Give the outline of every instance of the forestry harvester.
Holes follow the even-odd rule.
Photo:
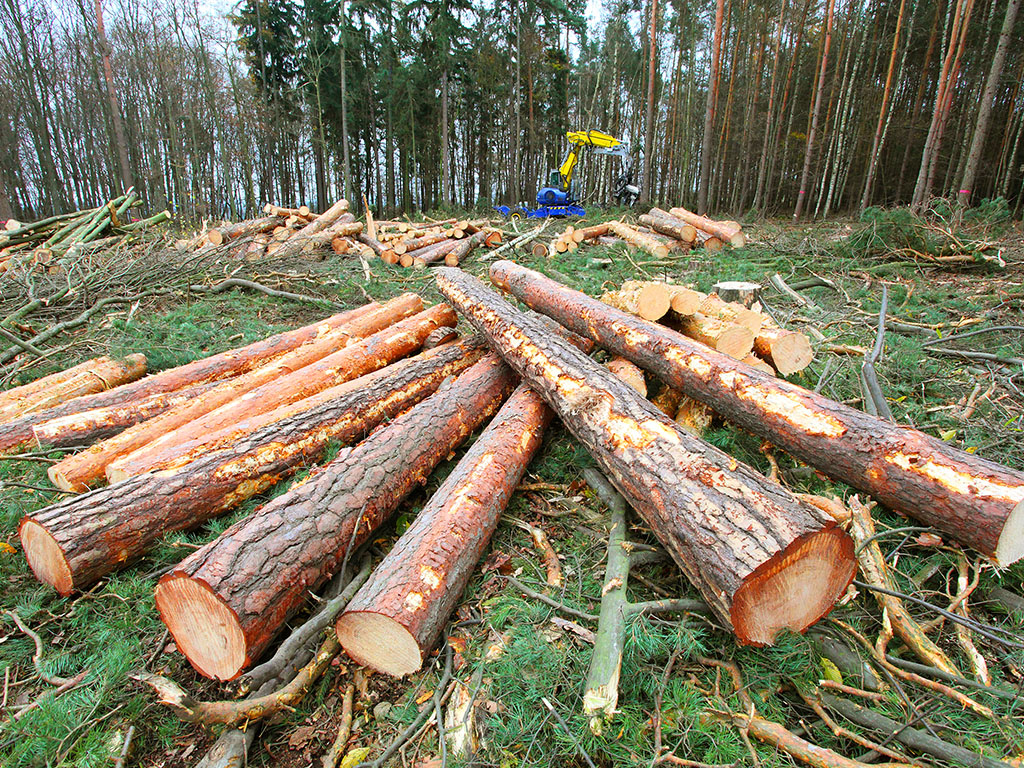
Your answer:
[[[514,207],[502,206],[495,207],[502,215],[515,219],[572,216],[586,216],[586,211],[573,194],[572,178],[578,159],[580,148],[586,146],[592,147],[595,153],[620,157],[622,164],[622,172],[614,181],[613,193],[620,205],[632,205],[641,192],[633,180],[633,160],[629,153],[629,146],[618,139],[600,131],[589,130],[585,131],[571,131],[567,133],[569,145],[560,167],[549,174],[549,185],[539,190],[536,197],[537,208],[532,209],[523,204]]]

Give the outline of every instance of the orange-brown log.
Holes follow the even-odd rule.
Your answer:
[[[146,373],[146,356],[137,353],[128,355],[122,359],[113,359],[103,356],[74,367],[66,378],[54,378],[43,388],[35,388],[19,393],[19,388],[8,393],[6,405],[0,405],[0,422],[8,422],[55,407],[79,397],[103,392],[140,379]]]
[[[433,263],[440,262],[460,244],[457,241],[447,239],[427,248],[419,249],[411,254],[405,254],[412,256],[412,266],[421,268]]]
[[[680,317],[680,330],[686,335],[718,351],[740,360],[749,355],[753,348],[754,336],[749,328],[714,317],[708,317],[698,312],[692,315]]]
[[[591,338],[611,352],[625,357],[686,394],[710,405],[721,417],[750,431],[828,475],[869,494],[887,506],[934,527],[1005,566],[1024,556],[1024,473],[964,451],[914,429],[874,417],[780,379],[776,379],[700,345],[667,328],[632,317],[512,262],[500,261],[490,267],[491,280],[531,307],[543,312],[568,328]]]
[[[496,410],[510,393],[516,377],[492,352],[445,387],[400,416],[355,447],[343,451],[312,478],[293,487],[189,557],[162,578],[156,590],[156,605],[176,644],[200,673],[221,680],[233,679],[259,656],[293,613],[306,602],[309,591],[315,589],[340,567],[346,555],[367,540],[409,492],[420,485],[437,465]]]
[[[633,508],[637,510],[717,615],[732,628],[741,643],[768,644],[783,628],[800,632],[829,612],[852,579],[856,569],[852,540],[834,521],[742,463],[684,431],[600,364],[550,332],[462,270],[440,269],[436,277],[440,290],[537,393],[543,396],[575,438],[582,442]]]
[[[395,252],[400,255],[421,250],[449,239],[447,233],[436,233],[428,234],[398,243],[394,247]]]
[[[484,352],[479,338],[448,344],[325,391],[303,401],[242,422],[211,443],[219,447],[157,473],[149,473],[64,501],[24,517],[20,533],[27,559],[38,579],[53,586],[62,594],[86,588],[100,578],[140,557],[164,532],[192,528],[266,490],[299,467],[318,461],[331,441],[346,444],[361,439],[376,426],[392,418],[434,392],[445,381],[471,366]]]
[[[711,236],[704,239],[701,243],[704,249],[712,253],[719,252],[724,249],[726,243],[716,236]]]
[[[308,365],[356,339],[372,334],[421,309],[422,301],[413,294],[406,294],[372,311],[336,328],[253,371],[226,381],[199,397],[128,429],[113,437],[91,446],[88,450],[69,456],[49,468],[48,474],[52,482],[64,490],[80,492],[102,481],[108,465],[117,459],[150,444],[165,434],[267,382]]]
[[[419,671],[468,582],[526,468],[541,442],[552,413],[543,400],[525,385],[520,385],[427,503],[350,602],[335,624],[341,646],[355,662],[397,677]]]
[[[329,228],[308,237],[302,245],[302,250],[306,252],[329,246],[336,237],[348,237],[360,234],[363,230],[363,224],[360,222],[337,222]]]
[[[671,219],[649,214],[640,215],[638,220],[642,224],[659,233],[670,236],[681,243],[692,244],[696,238],[696,232],[694,228],[677,219]]]
[[[548,246],[543,243],[536,242],[531,246],[531,251],[532,255],[536,258],[541,258],[546,256],[548,252]]]
[[[763,315],[736,303],[729,303],[724,301],[716,294],[712,293],[704,297],[699,306],[698,311],[704,315],[716,317],[722,320],[744,326],[750,330],[755,336],[760,332],[765,319]]]
[[[348,211],[349,205],[347,200],[341,199],[322,214],[300,228],[275,252],[275,256],[282,258],[298,256],[309,238],[332,226],[340,217]]]
[[[769,364],[755,355],[750,355],[740,361],[741,362],[773,377],[776,377],[776,370]]]
[[[656,282],[631,280],[624,282],[619,290],[605,293],[601,300],[619,309],[653,321],[662,318],[670,310],[672,291],[665,284]]]
[[[305,218],[309,218],[311,215],[310,209],[306,206],[302,206],[298,208],[290,208],[277,206],[269,203],[264,206],[263,211],[268,215],[284,217],[293,216]]]
[[[18,412],[24,412],[33,409],[34,404],[42,401],[48,397],[49,390],[62,386],[70,380],[82,374],[86,374],[98,366],[106,366],[111,360],[105,356],[101,356],[86,361],[70,368],[45,376],[23,385],[4,391],[0,392],[0,422],[13,418]]]
[[[667,246],[642,233],[622,222],[613,221],[608,223],[609,230],[613,232],[619,237],[631,244],[646,251],[657,258],[662,259],[668,256],[669,250]]]
[[[491,229],[486,232],[485,243],[487,247],[494,248],[500,245],[503,241],[502,233],[499,230]]]
[[[671,295],[670,304],[671,308],[676,314],[684,316],[691,315],[698,311],[700,304],[704,297],[704,295],[697,291],[689,288],[669,285],[668,288]]]
[[[340,236],[334,236],[331,241],[331,247],[335,254],[339,255],[343,255],[349,252],[352,244],[348,238]]]
[[[773,366],[781,375],[786,376],[799,372],[808,366],[813,361],[813,351],[808,337],[804,334],[779,328],[766,317],[763,326],[755,337],[753,350],[762,358]]]
[[[717,221],[691,212],[681,207],[672,207],[669,213],[702,231],[718,238],[723,244],[728,243],[734,247],[743,247],[746,243],[746,239],[739,225],[735,222]]]
[[[104,392],[77,398],[60,406],[26,416],[6,424],[0,424],[0,455],[10,454],[34,444],[33,427],[46,421],[71,415],[145,399],[156,394],[170,392],[209,381],[217,381],[250,371],[273,360],[303,344],[313,341],[333,329],[375,310],[379,305],[374,302],[352,310],[337,314],[316,323],[260,340],[244,347],[233,349],[152,375]]]
[[[672,226],[674,231],[670,232],[661,229],[666,234],[671,234],[684,242],[692,244],[696,242],[698,234],[697,228],[681,219],[660,208],[655,207],[650,210],[649,216],[659,219],[664,223]]]
[[[179,456],[195,441],[200,441],[245,419],[306,398],[332,386],[376,370],[419,349],[430,332],[440,327],[454,326],[457,320],[451,308],[442,303],[430,308],[299,368],[267,380],[262,384],[168,432],[157,436],[150,442],[108,464],[106,474],[108,481],[117,482],[153,469],[165,466]]]
[[[581,243],[586,240],[591,240],[607,234],[609,229],[607,224],[600,224],[575,230],[572,235],[574,242]]]
[[[643,372],[639,367],[622,357],[614,357],[605,364],[610,372],[630,386],[643,397],[647,397],[647,387],[645,378]]]
[[[459,242],[449,251],[444,255],[444,261],[447,266],[457,266],[468,257],[473,250],[485,242],[487,233],[481,230],[464,239]],[[426,264],[414,264],[414,266],[423,267],[427,265]]]

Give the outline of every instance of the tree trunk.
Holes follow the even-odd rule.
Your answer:
[[[992,62],[981,101],[965,168],[958,195],[958,201],[965,206],[970,203],[971,194],[988,131],[992,108],[994,102],[1016,18],[1022,0],[1009,0],[1006,10],[998,44]]]
[[[424,482],[436,466],[501,405],[514,386],[515,377],[496,354],[488,354],[448,386],[406,412],[353,448],[345,451],[314,476],[265,505],[252,516],[227,529],[220,537],[196,552],[161,579],[156,591],[156,606],[179,648],[201,674],[223,680],[233,679],[257,659],[291,615],[303,605],[307,595],[343,565],[347,556],[370,537],[412,489]]]
[[[446,206],[450,206],[453,202],[451,192],[450,142],[449,133],[449,123],[448,108],[449,104],[448,81],[448,72],[447,67],[442,71],[441,86],[441,134],[442,152],[441,156],[442,168],[442,184],[441,199]]]
[[[217,381],[251,371],[340,326],[372,312],[380,306],[374,302],[352,310],[338,314],[314,324],[272,336],[243,347],[230,350],[155,374],[105,392],[77,398],[65,404],[0,425],[0,455],[11,453],[33,444],[33,427],[49,421],[108,407],[123,405],[206,382]]]
[[[406,294],[367,314],[336,328],[255,370],[227,381],[190,402],[131,428],[82,452],[67,457],[49,468],[48,475],[53,483],[64,490],[80,492],[102,481],[109,463],[148,445],[162,436],[257,387],[286,373],[290,373],[326,356],[352,339],[370,335],[419,310],[422,306],[421,300],[413,294]]]
[[[649,236],[636,230],[623,222],[612,221],[608,223],[609,230],[613,232],[619,237],[631,244],[646,251],[657,258],[666,258],[668,254],[668,247]]]
[[[640,223],[660,233],[668,235],[686,243],[693,243],[697,238],[696,228],[675,217],[666,217],[650,214],[644,214],[639,217]]]
[[[382,368],[392,362],[418,350],[431,332],[441,327],[453,327],[458,320],[448,305],[439,304],[285,375],[274,378],[246,393],[154,440],[135,452],[121,457],[107,467],[108,481],[117,482],[164,464],[180,455],[184,445],[231,427],[243,420],[310,397],[326,389]]]
[[[826,76],[829,50],[831,45],[834,11],[834,0],[827,0],[827,17],[823,50],[819,75],[813,103],[811,126],[807,140],[797,200],[793,216],[793,220],[798,220],[802,212],[807,194],[807,187],[810,182],[811,168],[814,155],[814,149]]]
[[[326,391],[309,400],[310,408],[301,403],[238,424],[234,430],[211,439],[208,451],[197,451],[191,459],[51,506],[26,516],[19,529],[27,560],[37,578],[65,595],[88,587],[97,580],[141,557],[164,532],[193,528],[268,489],[297,468],[318,460],[330,442],[351,443],[434,392],[446,378],[459,374],[482,355],[480,342],[473,340],[441,347]]]
[[[734,222],[717,221],[691,212],[681,207],[670,208],[669,214],[706,233],[714,236],[734,247],[742,247],[746,246],[746,240],[739,224]]]
[[[581,441],[627,500],[638,511],[709,605],[744,644],[769,644],[780,629],[803,630],[827,613],[845,590],[856,570],[852,541],[835,523],[734,458],[682,431],[657,408],[599,364],[546,329],[542,324],[518,311],[471,276],[458,270],[442,269],[437,276],[439,289],[553,408],[570,431]]]
[[[466,586],[526,468],[540,444],[552,414],[542,399],[525,385],[520,385],[371,575],[370,579],[354,596],[335,626],[343,649],[358,663],[399,678],[419,670]]]
[[[503,260],[491,266],[491,280],[531,307],[544,312],[569,329],[594,339],[598,344],[654,373],[664,382],[709,405],[724,418],[768,440],[832,477],[870,494],[888,506],[936,528],[1006,566],[1024,554],[1024,474],[956,448],[913,429],[879,419],[792,384],[752,370],[723,355],[714,354],[673,331],[622,313],[537,273]]]
[[[0,422],[10,422],[25,416],[50,409],[76,398],[104,391],[138,379],[146,373],[146,357],[141,354],[132,354],[118,360],[104,356],[92,359],[61,372],[46,376],[28,384],[0,393]]]
[[[724,11],[724,0],[717,0],[711,66],[706,98],[704,127],[702,140],[700,165],[701,169],[700,182],[698,193],[698,213],[702,215],[706,213],[708,201],[708,189],[710,181],[712,145],[712,133],[714,126],[721,52],[722,34]]]
[[[105,34],[102,12],[102,0],[94,0],[98,36],[101,53],[104,76],[114,132],[122,186],[121,192],[126,192],[134,186],[133,179],[128,157],[128,151],[119,104],[117,98],[110,58],[111,47]]]
[[[644,204],[650,201],[654,185],[651,175],[655,128],[654,124],[655,110],[655,83],[657,72],[657,0],[650,0],[649,49],[647,95],[645,120],[644,151],[641,190],[639,203]]]

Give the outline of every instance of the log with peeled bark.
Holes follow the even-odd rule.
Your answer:
[[[0,393],[0,422],[12,421],[21,417],[49,409],[76,398],[109,390],[121,385],[135,381],[145,374],[147,362],[143,354],[131,354],[122,359],[113,359],[103,356],[92,359],[64,371],[47,376],[23,386]]]
[[[441,269],[436,278],[441,291],[536,392],[542,396],[613,481],[620,492],[641,515],[714,611],[732,628],[741,644],[769,644],[781,629],[803,630],[829,612],[852,579],[856,568],[852,540],[834,521],[727,454],[689,435],[613,374],[518,310],[473,277],[459,270]]]
[[[292,235],[275,251],[274,255],[279,258],[294,257],[300,253],[308,239],[333,225],[350,208],[347,200],[342,199],[337,202],[326,211],[308,223]]]
[[[696,214],[680,207],[674,207],[670,209],[669,214],[678,218],[704,232],[716,237],[724,243],[728,243],[734,247],[742,247],[746,245],[746,239],[738,223],[718,221]]]
[[[639,222],[645,226],[655,231],[669,236],[683,243],[693,244],[697,237],[695,228],[677,219],[671,218],[665,218],[650,214],[644,214],[639,217]]]
[[[552,413],[542,399],[525,385],[520,385],[385,557],[336,622],[337,635],[344,650],[358,663],[397,677],[419,671],[466,586],[526,468],[540,444]]]
[[[500,407],[515,385],[515,375],[492,352],[452,382],[339,456],[308,480],[294,486],[184,560],[161,579],[156,590],[156,606],[177,645],[200,673],[223,681],[236,677],[260,655],[291,615],[305,603],[309,590],[315,590],[387,519],[405,496],[428,478],[433,468]]]
[[[408,253],[402,255],[400,263],[404,266],[409,266],[423,268],[430,264],[441,262],[452,252],[458,247],[460,241],[452,240],[445,240],[434,245]]]
[[[681,219],[660,208],[655,207],[650,209],[649,216],[659,219],[663,225],[667,224],[672,226],[674,231],[668,231],[661,229],[665,234],[671,234],[684,242],[694,244],[697,240],[697,228]]]
[[[123,455],[106,467],[108,482],[117,482],[167,464],[181,455],[184,447],[231,427],[241,421],[312,396],[325,389],[371,372],[418,350],[431,332],[439,328],[455,326],[457,319],[452,309],[444,304],[438,304],[285,375],[268,380],[263,384],[153,440],[130,454]]]
[[[286,217],[291,216],[296,216],[304,218],[310,218],[312,214],[310,208],[304,205],[297,208],[289,208],[277,206],[273,204],[268,203],[263,206],[264,213],[274,216]]]
[[[94,445],[85,451],[68,456],[48,469],[48,476],[53,483],[64,490],[80,492],[102,481],[109,464],[119,458],[150,444],[163,435],[286,373],[291,373],[330,354],[340,347],[356,339],[370,335],[420,310],[423,302],[415,294],[405,294],[349,322],[339,326],[254,370],[226,381],[199,396],[156,417],[129,428],[117,435]]]
[[[669,248],[665,245],[642,233],[622,222],[613,221],[608,223],[609,230],[627,242],[646,251],[657,258],[662,259],[668,256]]]
[[[657,375],[664,382],[711,406],[720,416],[760,436],[831,477],[872,495],[885,505],[940,530],[1005,566],[1024,556],[1024,474],[962,450],[916,430],[874,417],[786,381],[776,379],[699,345],[674,331],[629,315],[512,262],[501,261],[491,266],[491,280],[531,307],[546,314],[571,330],[594,339],[599,345]]]
[[[210,381],[218,381],[251,371],[329,332],[333,329],[375,310],[380,306],[375,301],[358,308],[337,314],[313,324],[279,334],[152,375],[107,391],[74,399],[60,406],[23,417],[6,424],[0,424],[0,455],[14,453],[34,444],[33,427],[48,421],[90,411],[144,400],[158,394],[171,392]]]
[[[808,366],[813,361],[813,351],[808,337],[804,334],[779,328],[766,317],[762,327],[755,337],[753,349],[762,358],[772,365],[781,375],[786,376],[799,372]]]
[[[379,258],[384,259],[385,253],[393,253],[381,243],[375,239],[370,237],[365,233],[361,233],[355,238],[361,243],[371,248],[374,254]]]
[[[605,235],[609,232],[609,228],[607,224],[599,224],[588,227],[575,229],[572,234],[572,238],[574,242],[581,243],[587,240],[591,240]]]
[[[444,381],[462,372],[480,358],[484,350],[478,338],[443,346],[330,389],[298,403],[247,420],[212,438],[209,444],[214,447],[156,473],[150,472],[54,505],[24,517],[19,529],[24,551],[35,576],[64,594],[87,588],[97,580],[141,557],[164,532],[193,528],[268,489],[297,468],[319,460],[330,442],[351,443],[434,392]]]
[[[487,232],[483,230],[480,230],[470,236],[460,241],[450,252],[445,255],[445,262],[447,266],[456,266],[463,262],[473,250],[486,242]],[[422,266],[415,262],[413,266]]]
[[[286,220],[281,215],[269,215],[261,218],[248,220],[222,227],[217,230],[210,230],[208,236],[216,232],[222,242],[272,231],[275,227],[282,226]]]
[[[680,317],[679,327],[684,334],[722,353],[738,359],[744,358],[750,354],[754,345],[754,334],[747,327],[714,317],[710,317],[697,312],[692,315]]]

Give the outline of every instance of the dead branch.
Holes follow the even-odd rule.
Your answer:
[[[317,297],[274,289],[257,282],[238,278],[228,278],[210,286],[192,285],[190,290],[201,293],[219,293],[234,287],[243,288],[258,291],[273,297],[282,298],[305,303],[309,303],[328,308],[337,309],[341,307],[326,299]]]
[[[336,768],[341,758],[350,737],[353,717],[353,704],[355,687],[353,683],[349,683],[345,691],[342,704],[341,720],[338,734],[331,747],[322,759],[322,768]]]

